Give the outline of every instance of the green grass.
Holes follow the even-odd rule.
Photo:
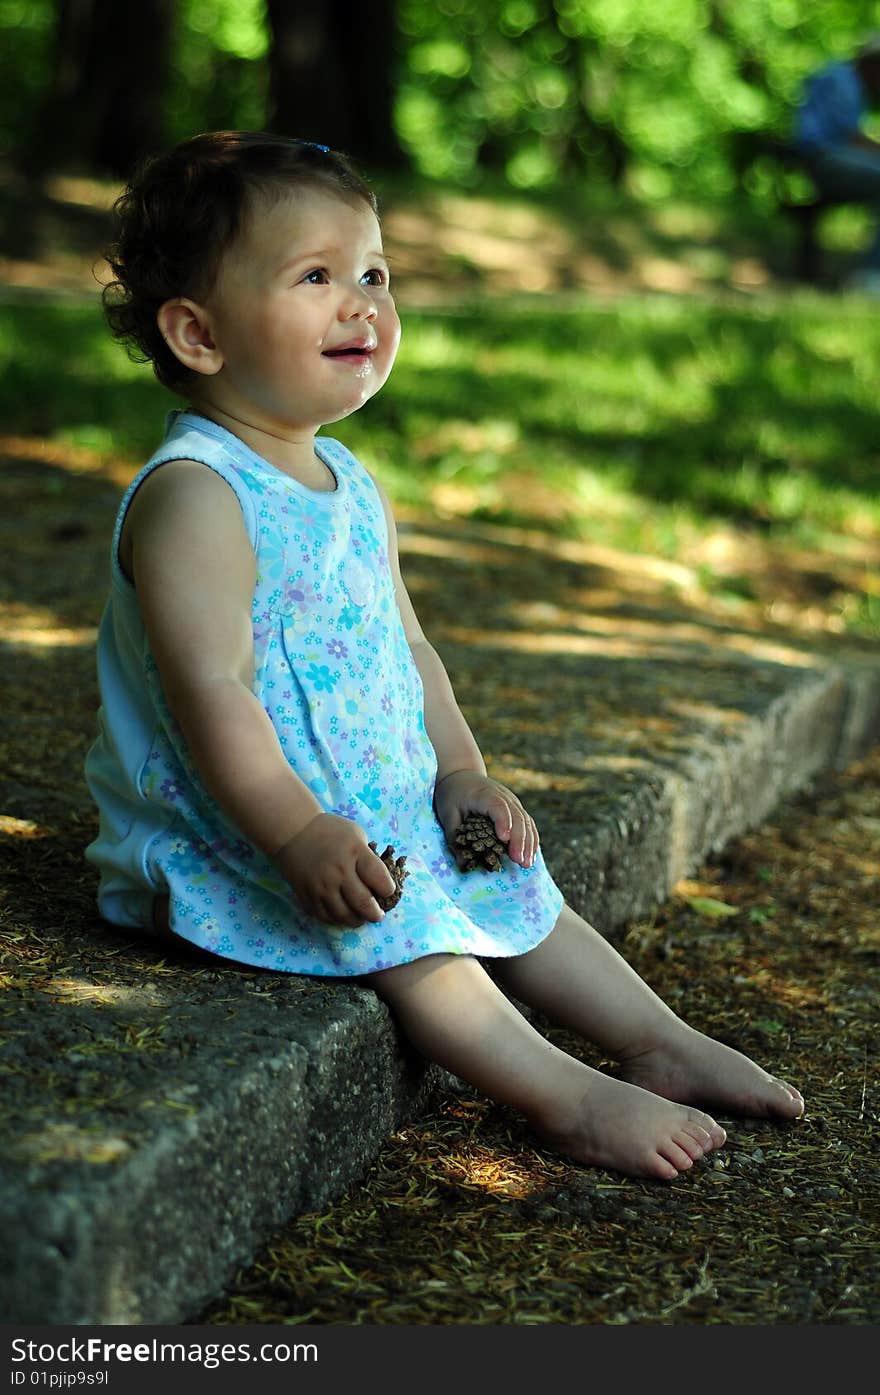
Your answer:
[[[851,541],[880,539],[880,441],[877,417],[880,319],[869,301],[801,294],[785,298],[629,297],[605,305],[582,297],[486,299],[465,308],[409,311],[398,364],[386,389],[358,415],[329,429],[376,466],[397,502],[430,507],[449,490],[471,514],[514,525],[532,524],[674,559],[693,539],[725,522],[786,544],[842,550]],[[38,435],[139,459],[151,451],[172,401],[144,366],[133,365],[110,339],[95,305],[31,298],[8,303],[0,332],[0,401],[7,432]],[[851,629],[880,634],[877,598],[849,606]]]

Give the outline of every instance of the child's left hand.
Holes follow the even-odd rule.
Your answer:
[[[453,772],[438,780],[434,794],[434,807],[450,847],[454,848],[453,839],[466,814],[482,813],[493,821],[497,838],[507,844],[507,853],[511,860],[526,868],[533,865],[539,846],[539,837],[537,827],[514,793],[502,784],[475,771],[462,770]]]

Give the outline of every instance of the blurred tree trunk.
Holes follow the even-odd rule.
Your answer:
[[[137,0],[137,4],[122,6],[115,0],[57,0],[52,74],[29,148],[19,154],[19,164],[26,173],[41,174],[51,170],[72,170],[121,177],[127,176],[140,159],[160,149],[163,143],[162,118],[174,0]]]
[[[358,4],[345,0],[265,0],[273,39],[271,58],[270,128],[280,133],[315,141],[346,152],[367,166],[384,169],[399,167],[406,162],[392,123],[395,79],[396,33],[394,0],[376,0]]]
[[[564,55],[562,61],[568,72],[574,95],[574,120],[568,139],[563,170],[566,175],[585,171],[589,174],[595,174],[594,163],[598,166],[598,173],[609,180],[614,187],[623,185],[631,154],[612,120],[598,118],[592,109],[585,63],[590,54],[595,52],[598,46],[595,40],[573,39],[560,30],[558,7],[555,3],[552,7],[553,19],[564,45]]]

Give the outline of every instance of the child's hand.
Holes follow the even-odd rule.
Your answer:
[[[369,846],[365,831],[355,821],[329,814],[319,814],[279,850],[274,859],[282,874],[308,910],[319,919],[334,926],[355,928],[367,921],[379,922],[384,916],[374,896],[390,896],[396,889],[390,872],[381,859]]]
[[[507,845],[507,853],[511,860],[526,868],[533,865],[539,846],[539,837],[536,825],[513,792],[500,783],[474,771],[454,771],[437,781],[434,796],[435,811],[451,848],[456,831],[468,813],[481,813],[492,819],[497,837]]]

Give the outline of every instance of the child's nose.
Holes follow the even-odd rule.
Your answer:
[[[361,318],[369,321],[376,319],[378,308],[375,300],[370,293],[370,288],[358,286],[343,302],[342,312],[344,318]]]

